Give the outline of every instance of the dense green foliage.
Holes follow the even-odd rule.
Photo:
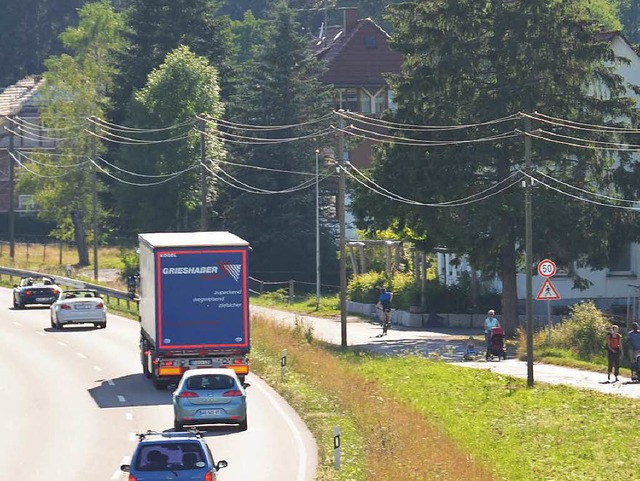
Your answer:
[[[438,209],[384,199],[360,187],[353,206],[361,228],[371,231],[392,227],[396,232],[406,232],[408,226],[428,249],[441,244],[455,252],[467,254],[472,265],[486,276],[499,275],[503,285],[502,310],[507,330],[513,333],[517,316],[516,274],[521,267],[525,244],[524,197],[520,181],[523,167],[535,176],[539,171],[589,192],[604,192],[623,198],[637,198],[640,173],[628,154],[595,149],[577,149],[571,145],[533,140],[529,166],[522,166],[526,140],[520,132],[527,128],[522,118],[513,113],[541,111],[548,115],[599,125],[611,124],[610,119],[623,119],[623,125],[635,125],[637,114],[634,100],[626,95],[636,87],[627,85],[614,69],[618,61],[607,43],[598,39],[599,26],[592,22],[584,1],[479,2],[468,0],[456,2],[413,2],[389,7],[394,28],[393,47],[407,56],[401,73],[390,78],[399,109],[390,119],[398,123],[437,126],[464,125],[468,128],[418,132],[399,129],[394,133],[413,141],[441,142],[445,146],[431,147],[395,143],[380,149],[371,173],[375,181],[405,198],[441,205]],[[536,260],[552,253],[558,264],[569,266],[589,264],[599,268],[607,266],[618,242],[637,239],[640,234],[635,213],[566,199],[552,190],[535,189],[533,219]],[[533,122],[532,129],[543,128],[567,132],[541,122]],[[603,140],[603,134],[592,133],[591,140]],[[453,205],[453,199],[465,200]]]
[[[36,175],[23,175],[19,177],[18,189],[33,194],[38,205],[47,206],[38,213],[42,219],[55,222],[56,228],[53,233],[58,239],[73,240],[78,247],[79,265],[89,265],[87,238],[93,238],[98,234],[92,230],[88,232],[93,215],[100,216],[100,206],[93,202],[93,193],[102,188],[95,176],[95,168],[87,158],[95,158],[100,149],[94,137],[85,134],[85,130],[93,128],[86,121],[92,117],[104,116],[109,100],[106,94],[112,84],[115,71],[112,60],[114,55],[122,46],[123,20],[121,15],[113,12],[107,1],[85,5],[79,12],[80,21],[77,27],[67,29],[60,37],[65,47],[73,55],[65,54],[47,59],[46,83],[42,95],[45,101],[41,116],[43,125],[55,132],[64,132],[57,144],[57,158],[47,153],[34,154],[40,159],[28,168]],[[96,214],[90,214],[94,208]]]
[[[274,127],[264,131],[238,130],[239,135],[277,140],[300,138],[294,142],[276,142],[271,145],[248,145],[243,141],[233,142],[228,157],[234,164],[223,166],[223,170],[230,173],[229,179],[237,181],[228,182],[217,205],[220,216],[219,226],[250,241],[253,249],[252,272],[260,279],[286,280],[291,279],[311,281],[315,278],[315,242],[316,236],[315,189],[311,189],[315,167],[315,150],[327,143],[326,138],[305,138],[306,124],[312,122],[315,130],[328,127],[326,120],[323,125],[317,121],[330,112],[329,89],[319,82],[320,65],[310,50],[306,37],[301,35],[292,10],[279,1],[272,13],[264,44],[255,48],[255,58],[245,64],[240,84],[231,100],[230,118],[238,123],[243,123],[243,119],[251,119],[252,124]],[[323,214],[321,229],[321,247],[322,263],[325,273],[335,271],[335,247],[332,233]],[[325,207],[328,201],[324,193],[320,199]],[[322,177],[327,177],[323,168]]]

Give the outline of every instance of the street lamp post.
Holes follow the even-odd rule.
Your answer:
[[[316,213],[316,310],[319,310],[320,298],[320,228],[319,183],[319,149],[315,149],[316,186],[316,203],[315,207]]]

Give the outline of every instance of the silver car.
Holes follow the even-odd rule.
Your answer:
[[[81,324],[86,323],[93,324],[97,328],[106,328],[107,320],[106,318],[107,308],[101,296],[97,291],[90,289],[78,289],[64,291],[60,293],[57,300],[50,306],[51,328],[61,329],[65,324]]]
[[[178,431],[183,429],[184,425],[217,424],[238,424],[241,431],[247,430],[247,415],[246,392],[244,387],[233,370],[226,368],[203,368],[189,370],[185,372],[173,394],[174,420],[174,428]]]

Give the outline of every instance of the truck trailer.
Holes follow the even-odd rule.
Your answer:
[[[210,367],[227,367],[233,369],[243,382],[249,371],[250,334],[248,270],[249,243],[230,232],[139,233],[139,257],[140,269],[139,292],[139,318],[141,327],[140,352],[143,373],[158,390],[178,382],[184,372],[190,369]]]

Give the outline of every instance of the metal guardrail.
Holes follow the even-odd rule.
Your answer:
[[[0,276],[7,275],[10,277],[22,277],[31,276],[35,277],[40,276],[46,276],[54,278],[57,285],[70,287],[78,289],[92,289],[98,292],[109,301],[112,296],[118,301],[123,300],[127,302],[127,309],[132,302],[138,307],[138,298],[131,299],[127,291],[122,291],[104,286],[90,283],[81,280],[55,275],[33,271],[10,268],[0,266]]]

